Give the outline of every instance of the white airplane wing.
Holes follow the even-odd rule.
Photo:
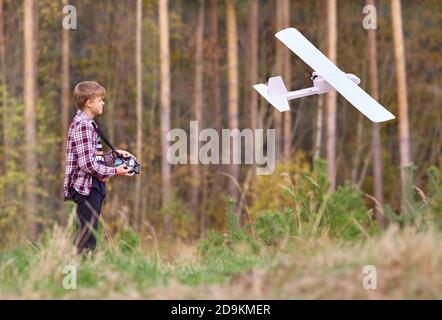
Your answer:
[[[332,62],[295,28],[288,28],[278,32],[275,36],[314,70],[320,75],[344,97],[349,102],[373,122],[381,122],[393,119],[396,117],[382,106],[362,89],[352,81]]]

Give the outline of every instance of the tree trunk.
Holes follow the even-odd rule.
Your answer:
[[[327,165],[327,177],[331,184],[330,191],[334,191],[336,186],[336,92],[334,90],[326,94],[326,105],[327,111],[326,115],[327,119],[326,155]],[[328,46],[327,50],[328,52],[327,56],[333,63],[337,63],[337,15],[336,0],[328,0],[327,5],[327,18]]]
[[[0,69],[1,77],[2,103],[2,110],[3,142],[3,163],[2,168],[6,174],[7,169],[7,165],[9,156],[9,144],[8,125],[9,117],[8,113],[7,92],[6,74],[5,51],[4,24],[3,0],[0,0]]]
[[[220,78],[221,70],[220,65],[221,49],[218,43],[219,42],[218,21],[218,11],[217,13],[218,0],[210,0],[209,5],[209,45],[210,43],[209,50],[210,53],[208,57],[210,63],[205,73],[210,77],[208,82],[210,85],[206,89],[210,94],[211,99],[210,100],[211,110],[206,113],[206,117],[207,123],[212,125],[215,130],[220,134],[223,126],[223,112],[221,108],[221,83]],[[209,177],[213,177],[212,173],[219,174],[224,171],[223,166],[215,164],[204,170],[209,170],[204,173],[204,179],[211,179],[205,184],[209,187],[204,189],[204,193],[202,197],[202,203],[206,203],[205,199],[208,196],[219,193],[218,188],[224,189],[227,185],[229,181],[216,182]],[[203,238],[205,234],[205,227],[200,234],[200,237]],[[204,224],[208,221],[206,216]],[[211,188],[216,184],[216,188]],[[218,148],[218,152],[220,153],[220,148]]]
[[[227,39],[228,61],[228,120],[230,129],[239,128],[238,121],[238,101],[239,97],[238,84],[238,37],[236,23],[235,9],[233,0],[226,0],[226,17]],[[239,182],[239,165],[230,164],[229,167],[229,173],[232,177],[234,179]],[[230,178],[229,183],[229,194],[236,198],[238,194],[237,188],[234,181]],[[231,148],[232,152],[234,153],[238,151]],[[235,144],[233,144],[235,149]]]
[[[105,41],[104,45],[109,48],[111,52],[110,57],[112,57],[109,62],[113,64],[113,69],[117,72],[112,72],[113,76],[112,86],[108,87],[108,92],[113,92],[113,99],[109,99],[106,110],[106,118],[108,134],[108,138],[110,141],[115,143],[115,130],[114,126],[115,116],[115,106],[118,105],[118,77],[114,74],[118,72],[118,59],[114,57],[118,57],[118,41],[114,41],[113,37],[114,33],[104,28],[105,32],[107,33],[105,39],[108,41]],[[118,2],[116,3],[109,1],[104,3],[103,11],[110,13],[114,10],[118,11],[120,8]],[[121,23],[121,19],[118,19],[112,27],[116,29],[115,33],[122,29]],[[105,26],[110,24],[107,19],[111,16],[108,14],[105,21]]]
[[[70,91],[69,86],[70,81],[69,62],[69,50],[70,34],[71,30],[62,28],[61,58],[61,128],[62,142],[60,158],[61,170],[62,175],[65,169],[66,162],[67,134],[68,134],[69,118]],[[64,225],[66,221],[66,216],[62,215],[59,220],[60,225]],[[59,203],[59,207],[64,209],[64,199],[60,196]],[[63,5],[69,5],[68,0],[63,0]]]
[[[69,121],[69,100],[70,95],[69,84],[70,80],[69,65],[69,33],[72,32],[68,29],[62,28],[62,82],[61,105],[61,113],[62,131],[63,141],[61,159],[62,170],[65,168],[65,157],[67,137]],[[64,5],[68,5],[68,0],[64,0]]]
[[[355,147],[353,153],[353,162],[352,160],[350,179],[355,186],[359,177],[359,168],[360,170],[361,157],[365,158],[363,154],[363,150],[365,146],[363,142],[365,140],[363,122],[364,121],[362,113],[357,113],[356,136],[356,140]]]
[[[373,132],[372,130],[373,138],[372,144],[373,152],[373,168],[374,190],[374,196],[376,200],[375,209],[375,216],[381,227],[384,227],[383,204],[384,203],[383,196],[382,165],[381,154],[381,150],[380,127],[378,123],[373,123]],[[368,32],[369,67],[370,89],[370,93],[373,98],[378,101],[379,99],[378,73],[377,58],[377,49],[376,30],[371,28]],[[367,5],[375,5],[373,0],[367,0]]]
[[[258,96],[256,90],[252,90],[252,86],[258,82],[258,51],[259,25],[258,21],[259,13],[259,1],[254,0],[250,3],[248,27],[249,31],[248,42],[249,53],[248,54],[250,60],[249,69],[249,84],[250,88],[248,100],[249,100],[250,125],[253,133],[258,128]],[[243,200],[246,195],[242,193],[239,205],[239,210],[241,210],[243,205]],[[255,148],[259,148],[263,144],[255,139],[254,142]],[[254,162],[251,170],[256,171],[256,165]]]
[[[214,126],[217,132],[221,132],[222,124],[221,102],[220,79],[219,73],[220,69],[219,63],[220,55],[219,57],[218,38],[218,25],[217,4],[217,0],[211,0],[210,3],[209,16],[210,14],[210,37],[212,53],[211,65],[212,65],[212,83],[211,87],[213,88],[213,99],[211,102],[213,106],[214,116]]]
[[[315,135],[314,136],[315,145],[313,154],[315,159],[321,157],[322,147],[323,142],[324,120],[324,116],[326,115],[325,104],[325,98],[326,98],[323,94],[318,96],[317,112],[316,117]],[[317,36],[319,40],[319,48],[323,53],[326,49],[325,36],[327,24],[319,24],[317,31]],[[324,3],[320,0],[316,3],[319,3],[319,17],[325,15],[326,9],[322,4]]]
[[[283,153],[284,134],[283,121],[283,113],[273,108],[274,127],[276,134],[276,139],[275,154],[276,160],[280,160]],[[279,41],[276,41],[275,59],[274,74],[284,77],[283,71],[284,67],[284,58],[285,54],[284,51],[288,49]],[[283,9],[282,5],[284,0],[275,0],[275,6],[276,4],[275,13],[275,33],[281,30],[283,25]],[[288,81],[284,78],[283,80]]]
[[[204,0],[199,0],[199,6],[196,33],[195,65],[194,109],[194,118],[198,123],[199,128],[205,127],[203,125],[202,111],[203,109],[203,47],[204,25]],[[203,224],[203,217],[200,216],[201,212],[199,206],[199,196],[201,175],[198,164],[198,154],[199,146],[196,151],[190,156],[194,159],[191,162],[192,175],[191,194],[191,206],[201,224]],[[191,134],[191,145],[200,145],[198,141],[198,135]],[[204,228],[200,225],[200,231]]]
[[[250,59],[249,77],[250,77],[249,83],[252,85],[258,82],[258,30],[259,4],[257,0],[253,0],[250,5],[249,18],[249,27],[250,33],[249,37]],[[250,113],[250,122],[253,133],[257,127],[258,121],[258,96],[256,90],[250,90],[250,103],[249,107]]]
[[[291,112],[283,112],[284,128],[284,141],[283,145],[284,149],[284,157],[287,161],[290,157],[291,153],[291,139],[292,125]],[[290,90],[291,84],[291,65],[290,63],[291,51],[286,48],[283,51],[283,70],[282,74],[288,89]],[[290,26],[290,0],[281,0],[282,13],[282,24],[281,29],[286,28]]]
[[[120,107],[125,100],[125,96],[128,89],[129,75],[129,65],[128,61],[133,58],[128,35],[133,32],[133,26],[132,22],[134,18],[134,11],[123,1],[116,1],[115,10],[117,16],[120,15],[125,17],[125,19],[117,19],[115,29],[115,68],[116,72],[114,92],[115,97],[113,107],[112,105],[111,132],[113,136],[111,141],[119,140],[116,143],[127,146],[129,143],[129,139],[126,133],[127,113],[127,108]]]
[[[315,158],[319,158],[321,154],[322,137],[323,117],[323,111],[324,99],[323,95],[319,95],[318,100],[317,112],[316,121],[315,140],[314,157]]]
[[[137,122],[136,131],[136,156],[139,162],[142,163],[142,134],[143,130],[142,111],[143,106],[142,83],[142,74],[143,70],[142,61],[142,0],[137,0],[136,7],[136,124]],[[142,225],[142,218],[140,211],[141,183],[141,175],[137,175],[135,189],[135,217],[137,227]]]
[[[35,152],[36,130],[36,117],[35,112],[36,90],[36,60],[35,53],[36,49],[34,33],[37,26],[34,23],[34,5],[33,0],[24,0],[24,95],[25,111],[24,115],[25,123],[25,139],[26,143],[25,154],[26,175],[27,179],[25,186],[26,201],[25,204],[25,213],[27,217],[28,235],[30,239],[35,240],[36,230],[35,218],[37,213],[36,179],[37,161]]]
[[[401,179],[402,191],[404,191],[405,185],[405,172],[404,167],[410,164],[411,160],[408,112],[407,89],[406,71],[403,34],[401,11],[401,4],[400,0],[391,0],[393,28],[394,49],[396,69],[398,103],[399,135],[400,162],[401,170]]]
[[[161,167],[162,191],[162,203],[163,207],[171,201],[171,166],[167,159],[167,153],[168,147],[167,134],[170,129],[170,75],[170,58],[169,35],[168,8],[168,0],[159,0],[159,25],[160,59],[160,100],[161,142],[161,150],[162,154]],[[172,229],[170,218],[170,214],[165,212],[164,215],[164,225],[166,233],[170,233]]]

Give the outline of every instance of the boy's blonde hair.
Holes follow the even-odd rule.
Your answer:
[[[106,92],[105,88],[98,83],[94,81],[84,81],[79,83],[75,86],[74,93],[74,100],[75,104],[78,109],[82,110],[87,100],[92,100],[96,98],[103,98],[106,96]]]

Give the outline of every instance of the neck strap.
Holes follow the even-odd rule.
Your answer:
[[[93,120],[92,123],[92,124],[94,128],[97,133],[101,138],[112,150],[117,156],[121,156],[115,149],[112,144],[108,141],[104,133]]]

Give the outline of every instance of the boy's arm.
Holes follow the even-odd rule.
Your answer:
[[[103,154],[104,161],[107,166],[112,166],[115,161],[115,160],[117,157],[115,153],[111,150]]]
[[[103,154],[104,161],[106,165],[111,166],[113,166],[114,163],[118,156],[117,157],[116,153],[111,150]],[[118,149],[118,150],[115,151],[118,152],[120,157],[127,157],[131,156],[135,158],[137,158],[127,151]]]
[[[84,171],[101,179],[108,178],[115,176],[117,169],[113,167],[103,165],[96,161],[95,156],[96,149],[94,151],[93,129],[85,123],[81,123],[74,133],[74,140],[76,151],[78,155],[78,163],[80,168]]]

